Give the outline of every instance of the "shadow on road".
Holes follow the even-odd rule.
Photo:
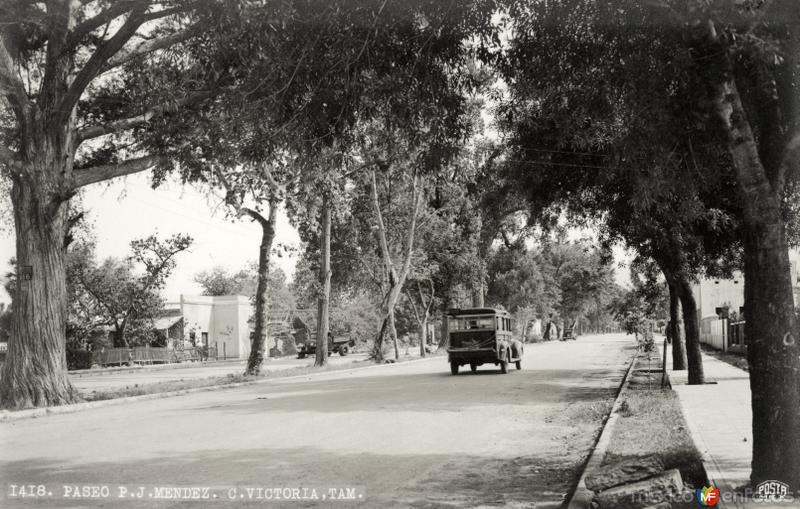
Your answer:
[[[312,448],[282,449],[254,449],[244,451],[208,450],[194,453],[191,457],[171,456],[121,463],[108,461],[75,465],[54,463],[44,460],[0,463],[3,472],[14,472],[14,479],[34,479],[54,491],[54,497],[46,499],[0,499],[4,508],[85,507],[256,507],[330,507],[331,501],[309,500],[279,502],[248,498],[245,487],[264,488],[286,487],[315,488],[320,497],[331,488],[354,488],[364,498],[350,501],[336,501],[343,506],[429,508],[521,505],[527,507],[535,501],[538,507],[560,507],[573,479],[577,465],[555,459],[531,456],[515,457],[512,450],[504,459],[471,456],[466,450],[463,456],[394,454],[390,455],[333,453]],[[192,501],[156,500],[148,496],[155,486],[188,486],[209,487],[218,499]],[[109,487],[113,499],[63,498],[64,486],[104,485]],[[118,499],[120,485],[132,493],[144,486],[145,499]],[[238,488],[236,494],[244,494],[245,498],[230,499],[230,488]],[[367,473],[374,484],[366,488],[363,483]],[[375,485],[374,479],[381,479],[382,483]]]
[[[504,375],[488,372],[484,375],[468,373],[453,376],[448,373],[434,373],[370,376],[354,378],[303,382],[303,391],[297,391],[294,384],[272,384],[248,388],[243,394],[252,396],[221,404],[178,407],[173,411],[192,413],[212,410],[241,413],[290,412],[348,412],[373,410],[378,406],[383,410],[395,410],[429,412],[461,410],[479,406],[503,404],[518,405],[537,405],[555,403],[574,403],[604,400],[613,396],[621,373],[606,370],[586,371],[540,370],[522,371]],[[409,393],[420,394],[417,398],[409,398]]]

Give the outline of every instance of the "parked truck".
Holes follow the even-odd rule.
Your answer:
[[[338,336],[328,333],[328,356],[338,352],[340,356],[346,356],[355,345],[355,341],[347,336]],[[317,336],[316,332],[309,332],[306,336],[307,340],[303,343],[298,345],[298,358],[301,359],[316,354],[317,340]]]

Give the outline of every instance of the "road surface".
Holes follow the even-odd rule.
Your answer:
[[[450,375],[445,358],[289,379],[276,379],[270,383],[147,401],[0,424],[0,507],[238,508],[243,507],[518,507],[559,507],[574,484],[608,410],[632,352],[632,339],[617,334],[527,346],[522,369],[502,376],[493,366],[483,366],[477,374]],[[23,493],[45,493],[42,497],[18,496]]]

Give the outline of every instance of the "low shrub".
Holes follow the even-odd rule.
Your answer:
[[[67,349],[66,355],[68,371],[69,370],[90,369],[93,362],[92,352],[80,349]]]

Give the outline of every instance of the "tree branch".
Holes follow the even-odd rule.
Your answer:
[[[421,325],[422,321],[415,302],[407,288],[404,291],[404,292],[408,300],[411,305],[416,321]]]
[[[390,253],[386,236],[386,230],[380,206],[378,195],[376,174],[374,170],[370,170],[372,187],[373,203],[376,213],[376,217],[378,225],[378,238],[381,250],[387,272],[396,279],[396,274],[393,263],[391,259]]]
[[[77,25],[72,31],[69,36],[67,46],[71,48],[75,46],[93,31],[102,26],[127,13],[135,7],[152,4],[151,0],[121,0],[107,9]]]
[[[75,146],[76,148],[84,141],[109,134],[126,130],[138,126],[147,122],[153,118],[160,115],[177,111],[183,107],[214,96],[213,92],[207,91],[193,93],[179,101],[156,106],[139,115],[124,119],[113,121],[105,124],[92,126],[78,130],[75,136]]]
[[[407,235],[405,249],[405,257],[402,274],[404,280],[410,270],[417,219],[421,208],[423,193],[420,184],[418,175],[414,175],[412,187],[413,207],[411,222]]]
[[[101,45],[97,49],[77,75],[70,86],[59,106],[59,114],[63,120],[68,117],[88,85],[94,80],[111,57],[116,54],[135,33],[146,20],[145,13],[147,6],[139,6],[133,10],[120,29],[108,40]]]
[[[142,172],[165,162],[166,158],[162,156],[146,156],[144,157],[127,160],[117,164],[102,165],[73,171],[73,190],[90,184],[111,179],[117,177]]]
[[[0,165],[5,166],[10,169],[15,170],[22,168],[22,162],[20,161],[18,156],[15,152],[1,144],[0,145]]]
[[[429,279],[430,289],[430,297],[428,303],[426,307],[426,313],[428,313],[429,314],[434,301],[435,293],[435,287],[433,279],[431,279],[433,278]]]
[[[13,67],[13,61],[6,47],[4,40],[0,36],[0,93],[5,95],[12,107],[20,124],[24,121],[25,114],[30,104],[30,102],[22,82],[15,73]]]
[[[141,293],[149,291],[158,281],[161,274],[167,267],[169,263],[177,254],[186,250],[190,246],[180,247],[182,246],[177,246],[168,251],[165,256],[156,250],[151,248],[151,252],[156,255],[160,263],[148,270],[145,278],[143,279],[144,283],[141,288]]]
[[[268,166],[265,164],[261,164],[260,168],[268,183],[272,189],[273,194],[278,192],[282,193],[285,192],[286,184],[282,185],[277,182]]]
[[[270,209],[268,217],[268,222],[273,228],[276,223],[277,217],[277,209],[278,197],[273,192],[268,201]]]
[[[252,209],[245,207],[240,207],[238,210],[240,215],[248,215],[260,224],[264,228],[270,228],[270,221],[258,212]]]
[[[101,73],[104,73],[112,69],[125,64],[139,57],[153,52],[158,50],[167,48],[180,42],[190,39],[200,32],[201,25],[196,25],[185,30],[160,38],[144,41],[126,51],[121,52],[109,59],[107,63],[103,66]]]

